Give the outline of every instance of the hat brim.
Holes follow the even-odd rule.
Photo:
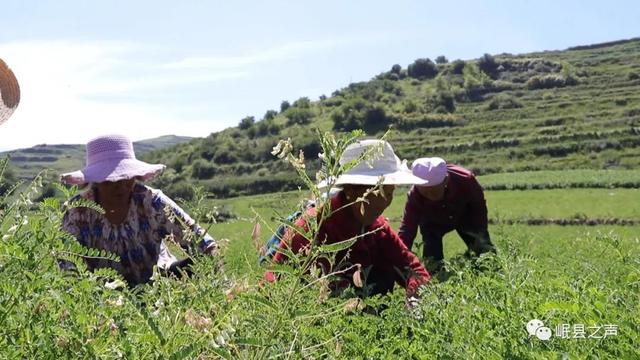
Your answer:
[[[11,70],[1,58],[0,61],[0,124],[4,123],[13,113],[19,104],[20,98],[20,90],[18,82],[15,76]]]
[[[98,183],[106,181],[111,181],[111,182],[136,178],[146,181],[151,179],[158,175],[165,169],[165,165],[159,164],[149,164],[136,159],[123,159],[115,161],[105,161],[97,163],[74,172],[66,173],[61,176],[61,181],[67,184],[74,185],[80,185],[90,183]]]
[[[390,173],[377,173],[373,172],[368,174],[344,174],[338,177],[334,182],[330,179],[324,180],[318,184],[318,188],[325,188],[330,185],[337,186],[350,184],[355,185],[377,185],[380,181],[380,177],[382,177],[382,185],[424,185],[428,184],[428,181],[420,178],[407,171],[398,171]]]

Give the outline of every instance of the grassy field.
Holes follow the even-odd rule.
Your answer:
[[[466,247],[454,232],[445,236],[445,256],[454,275],[450,278],[438,276],[423,294],[426,309],[424,322],[400,327],[397,322],[402,290],[398,289],[389,299],[392,308],[380,317],[365,316],[365,320],[352,317],[332,317],[311,325],[324,327],[326,332],[339,331],[347,349],[341,354],[347,358],[413,357],[417,358],[439,356],[450,358],[581,358],[589,356],[631,359],[638,355],[634,344],[639,340],[640,300],[637,296],[640,284],[640,226],[560,226],[492,225],[489,230],[500,253],[497,261],[501,268],[478,274],[470,273],[461,256]],[[554,189],[542,190],[490,191],[486,193],[490,216],[514,219],[532,217],[555,218],[570,218],[575,216],[640,218],[640,192],[636,189]],[[241,219],[214,225],[211,232],[217,236],[226,238],[225,266],[234,277],[258,277],[263,269],[256,264],[257,253],[249,239],[254,220],[251,206],[272,225],[271,216],[292,209],[305,192],[289,192],[216,201],[238,215]],[[525,324],[533,318],[542,320],[557,335],[556,327],[565,324],[591,327],[616,325],[617,334],[605,339],[579,339],[554,337],[547,343],[526,336]],[[397,230],[404,203],[403,188],[398,190],[392,204],[385,212]],[[419,238],[413,250],[418,253],[421,245]],[[363,338],[375,341],[375,346],[366,342]]]
[[[227,359],[308,358],[370,359],[391,358],[453,358],[486,359],[598,358],[637,359],[640,334],[640,226],[539,226],[491,224],[490,232],[499,252],[472,262],[461,256],[466,247],[456,234],[448,234],[444,239],[447,271],[439,273],[421,292],[422,300],[418,314],[406,310],[403,289],[398,288],[392,294],[357,300],[351,290],[338,297],[325,297],[324,286],[289,266],[277,267],[282,276],[276,284],[265,283],[249,233],[259,217],[264,221],[261,242],[267,238],[278,216],[288,214],[307,193],[293,192],[206,201],[188,211],[194,215],[214,205],[238,218],[211,226],[210,233],[222,241],[222,259],[196,257],[194,276],[184,280],[155,276],[153,284],[133,289],[114,289],[106,282],[119,276],[109,271],[69,273],[58,270],[56,256],[79,261],[77,255],[106,256],[65,242],[59,228],[62,207],[56,199],[48,199],[33,215],[24,217],[33,206],[25,197],[14,205],[4,204],[0,216],[0,273],[0,358],[223,358]],[[490,217],[501,219],[591,217],[620,217],[638,220],[638,189],[606,188],[486,191]],[[395,229],[399,225],[407,188],[399,189],[386,213]],[[528,334],[525,326],[531,319],[539,319],[555,333],[547,342]],[[580,325],[590,332],[583,338],[572,337]],[[563,338],[557,329],[565,324],[573,331]],[[413,250],[420,254],[419,238]]]
[[[487,191],[486,195],[490,219],[512,220],[535,219],[609,218],[640,219],[640,189],[554,189],[548,190],[505,191]],[[268,223],[262,226],[261,242],[265,242],[270,233],[269,228],[277,225],[276,217],[288,214],[305,195],[304,192],[295,191],[286,193],[259,195],[214,201],[215,205],[226,208],[240,218],[227,222],[212,225],[211,232],[215,237],[229,239],[226,261],[230,269],[238,273],[253,269],[255,264],[256,252],[250,240],[252,228],[256,221],[256,212]],[[524,233],[534,239],[554,239],[550,241],[565,241],[579,237],[589,238],[612,231],[627,242],[633,243],[640,235],[640,226],[518,226],[496,225],[490,227],[491,234],[498,233],[505,235]],[[383,214],[389,218],[394,229],[398,230],[404,209],[406,188],[398,188],[391,206]],[[463,251],[464,245],[455,233],[450,233],[445,238],[445,252],[449,257]],[[550,245],[542,240],[543,245],[537,249],[543,249]],[[419,238],[416,247],[420,244]]]

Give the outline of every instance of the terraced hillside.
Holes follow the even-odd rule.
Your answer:
[[[418,59],[406,68],[396,65],[367,82],[351,84],[314,103],[303,97],[290,104],[283,101],[279,111],[269,110],[260,122],[250,116],[241,120],[239,126],[175,147],[151,153],[146,159],[167,163],[172,169],[161,181],[161,185],[175,195],[190,197],[187,183],[198,183],[219,197],[296,189],[299,184],[291,172],[269,153],[279,139],[290,137],[295,145],[305,151],[309,172],[317,171],[315,129],[341,131],[362,128],[370,135],[377,135],[392,127],[389,138],[401,157],[409,159],[424,156],[440,156],[470,168],[481,174],[531,170],[576,169],[631,169],[640,164],[640,39],[605,44],[518,55],[485,55],[475,60],[434,63],[427,59]]]
[[[29,180],[36,176],[39,172],[45,169],[49,169],[52,173],[57,174],[79,168],[83,167],[85,162],[85,144],[49,145],[44,144],[28,148],[16,150],[0,153],[0,158],[10,156],[10,165],[17,178]],[[170,135],[166,136],[134,142],[134,148],[137,155],[143,155],[151,151],[171,146],[192,140],[193,138]]]

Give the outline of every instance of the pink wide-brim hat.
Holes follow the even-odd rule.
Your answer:
[[[11,70],[1,58],[0,60],[0,125],[10,118],[17,107],[20,100],[20,90],[18,82],[15,76]]]
[[[165,165],[159,164],[150,164],[136,159],[132,142],[126,137],[122,135],[108,135],[98,137],[89,141],[86,146],[86,164],[85,168],[74,172],[66,173],[61,175],[61,181],[68,184],[75,185],[80,185],[90,183],[98,183],[106,181],[112,182],[136,178],[143,180],[149,180],[161,173],[165,169]]]

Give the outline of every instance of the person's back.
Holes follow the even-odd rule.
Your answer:
[[[429,181],[429,185],[419,186],[413,186],[408,195],[399,235],[410,250],[419,228],[423,239],[423,258],[440,262],[444,257],[442,239],[444,235],[455,229],[471,251],[478,254],[494,250],[488,231],[487,207],[482,188],[472,172],[458,165],[448,164],[442,158],[421,158],[413,162],[413,174]]]

